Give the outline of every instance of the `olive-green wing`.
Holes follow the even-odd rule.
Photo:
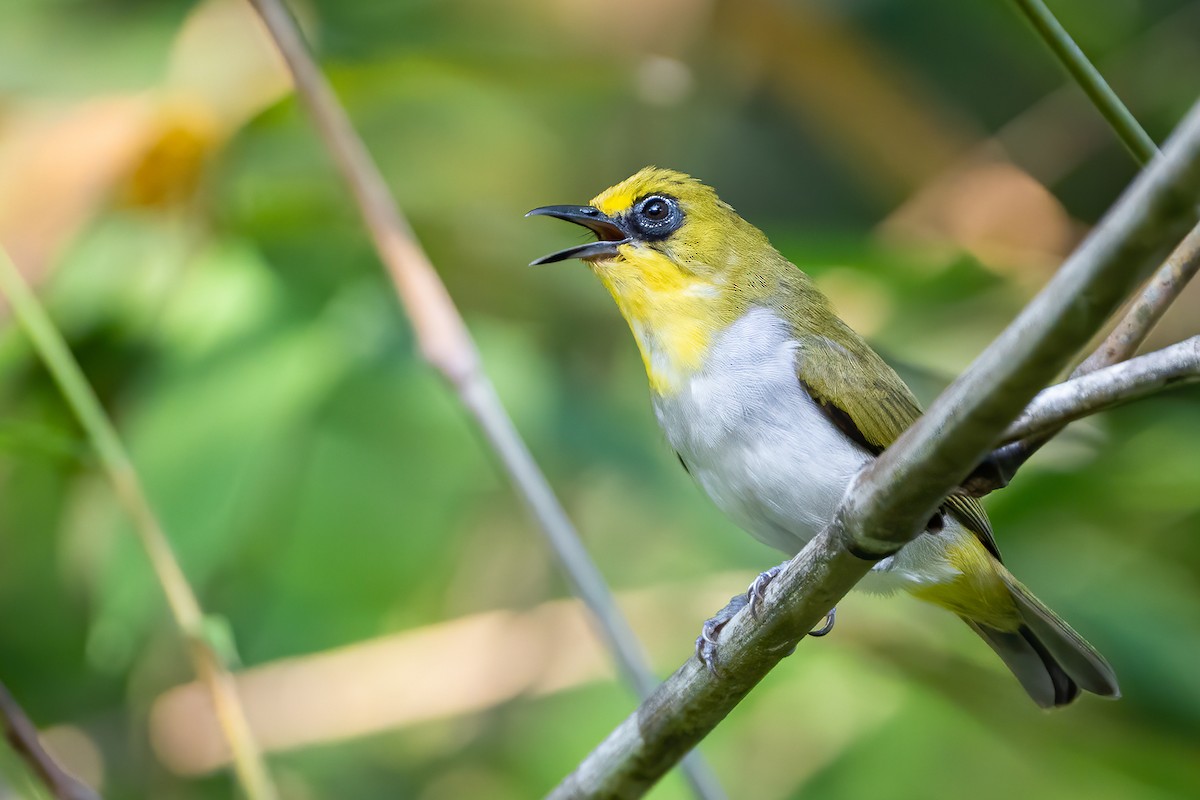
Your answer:
[[[843,343],[820,335],[798,335],[797,372],[801,384],[839,429],[866,449],[877,455],[898,438],[922,413],[918,402],[902,379],[867,345],[851,333]],[[987,517],[977,500],[961,495],[950,495],[942,505],[942,510],[950,512],[976,535],[989,551],[999,560],[1000,554]]]

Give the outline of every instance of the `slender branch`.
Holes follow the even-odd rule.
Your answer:
[[[232,679],[203,634],[203,612],[144,491],[135,468],[113,426],[63,338],[7,253],[0,247],[0,292],[8,299],[14,313],[90,439],[117,496],[131,518],[133,527],[162,589],[176,625],[186,641],[195,672],[209,690],[219,722],[232,753],[236,777],[250,800],[272,800],[277,794],[251,730]]]
[[[37,728],[2,682],[0,682],[0,725],[3,729],[7,740],[18,755],[27,763],[31,770],[55,797],[61,800],[98,800],[99,794],[67,772],[42,746]]]
[[[1161,240],[1178,235],[1197,218],[1193,200],[1200,191],[1200,103],[1196,104],[1166,147],[1164,154],[1145,170],[1037,297],[908,431],[855,478],[831,524],[805,547],[766,588],[765,612],[756,623],[744,609],[724,629],[717,654],[724,677],[713,677],[693,658],[683,665],[552,792],[550,798],[632,798],[641,796],[680,755],[705,736],[872,566],[915,536],[944,497],[988,450],[1039,389],[1061,369],[1137,284]]]
[[[1153,327],[1200,269],[1200,224],[1192,229],[1155,273],[1121,320],[1101,345],[1074,370],[1072,377],[1077,377],[1127,359],[1135,353]]]
[[[1139,399],[1162,390],[1200,382],[1200,335],[1166,348],[1082,375],[1044,390],[1037,395],[1021,415],[1004,433],[1001,441],[1009,441],[1058,431],[1068,423],[1107,409]]]
[[[1072,377],[1078,377],[1130,358],[1200,267],[1200,224],[1189,232],[1150,280],[1119,323],[1100,346],[1072,372]],[[1159,154],[1156,145],[1041,0],[1014,0],[1049,47],[1054,51],[1070,74],[1076,79],[1123,142],[1136,161],[1143,167]]]
[[[1073,379],[1131,357],[1154,326],[1200,268],[1200,228],[1199,224],[1191,230],[1149,281],[1121,320],[1100,346],[1072,372]],[[1143,166],[1159,154],[1156,146],[1041,0],[1013,0],[1110,123],[1135,160]],[[964,490],[977,497],[1008,485],[1021,467],[1061,429],[1045,429],[1038,434],[1005,444],[994,451],[963,481]]]
[[[1133,353],[1157,320],[1179,293],[1200,264],[1200,226],[1196,226],[1188,235],[1168,260],[1155,274],[1134,302],[1130,310],[1102,345],[1074,370],[1069,381],[1059,386],[1070,386],[1086,378],[1109,372],[1122,364]],[[1074,417],[1064,417],[1060,423],[1037,424],[1018,436],[1011,435],[1013,428],[963,482],[961,491],[974,497],[982,497],[1008,485],[1022,466],[1069,422],[1092,411],[1087,411]],[[1153,392],[1156,387],[1147,383],[1147,391],[1114,398],[1114,404],[1137,398]],[[1181,375],[1170,382],[1191,383],[1190,379]],[[1108,406],[1100,404],[1094,410],[1098,411]]]
[[[1081,87],[1110,124],[1125,146],[1138,162],[1144,165],[1158,154],[1157,146],[1120,100],[1103,77],[1041,0],[1012,0],[1059,60],[1061,64]]]
[[[1171,254],[1102,345],[1073,371],[1073,378],[1124,360],[1132,356],[1148,334],[1200,267],[1200,226],[1196,226]],[[1157,146],[1112,90],[1104,79],[1041,0],[1014,0],[1038,33],[1109,122],[1136,161],[1143,167],[1159,154]]]
[[[463,320],[340,103],[310,53],[297,26],[281,0],[249,0],[263,20],[292,73],[298,95],[357,202],[380,257],[392,278],[398,297],[410,319],[422,355],[450,385],[474,419],[533,516],[576,595],[588,606],[601,636],[628,681],[643,699],[658,685],[639,643],[618,609],[604,579],[580,541],[576,531],[502,405],[490,380],[482,370],[479,355]],[[684,764],[685,774],[698,797],[719,798],[724,796],[715,777],[696,755]]]
[[[1131,356],[1200,267],[1200,226],[1196,226],[1181,242],[1151,279],[1120,322],[1098,349],[1074,370],[1071,377],[1077,377],[1124,360]],[[1159,152],[1154,142],[1041,0],[1013,0],[1031,24],[1108,121],[1139,165],[1145,167]]]

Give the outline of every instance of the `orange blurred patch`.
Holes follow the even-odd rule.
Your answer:
[[[18,107],[8,114],[0,131],[0,240],[29,279],[37,280],[57,257],[61,249],[94,214],[113,186],[133,169],[146,145],[146,134],[153,116],[150,103],[145,97],[116,97],[88,101],[71,107]]]
[[[1079,228],[1052,194],[1020,168],[1009,163],[987,159],[973,159],[949,170],[927,184],[884,221],[878,233],[890,243],[907,246],[940,247],[966,251],[989,268],[1031,284],[1040,285],[1048,273],[1060,263],[1079,237]]]
[[[197,102],[175,102],[160,111],[155,124],[148,126],[146,140],[139,158],[123,182],[121,199],[130,205],[143,207],[166,208],[182,203],[194,194],[210,156],[219,147],[223,134],[207,105]]]
[[[240,671],[234,679],[259,744],[269,752],[340,740],[480,712],[521,696],[550,694],[611,677],[610,659],[597,642],[588,617],[577,600],[550,601],[526,612],[488,611],[323,652],[275,662]],[[230,759],[205,687],[194,681],[167,691],[152,703],[149,734],[156,754],[168,769],[180,774],[202,774],[223,766]],[[640,639],[658,649],[665,643],[674,649],[665,659],[679,659],[678,647],[691,641],[684,631],[725,602],[729,587],[748,583],[748,573],[719,574],[698,590],[669,587],[622,594],[620,602],[629,619],[638,621]]]
[[[176,36],[163,85],[145,92],[88,99],[81,102],[55,105],[13,99],[0,121],[0,240],[29,280],[37,282],[73,237],[114,198],[134,206],[163,209],[184,202],[194,194],[206,165],[224,142],[253,116],[285,94],[291,87],[285,68],[249,6],[239,0],[209,0],[195,7]]]

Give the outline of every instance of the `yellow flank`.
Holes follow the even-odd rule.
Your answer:
[[[622,258],[592,263],[593,269],[612,295],[633,332],[644,362],[651,389],[662,396],[677,391],[683,381],[702,366],[712,338],[723,316],[716,308],[719,293],[715,285],[682,271],[673,261],[655,251],[627,245],[620,248]]]
[[[975,536],[964,536],[946,547],[945,554],[950,564],[960,572],[959,576],[949,582],[930,585],[910,591],[914,596],[942,607],[971,620],[1002,631],[1015,631],[1021,624],[1020,614],[1012,595],[1002,576],[1003,567]]]

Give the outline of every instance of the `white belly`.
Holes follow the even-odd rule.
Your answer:
[[[802,387],[796,373],[796,350],[790,327],[768,309],[754,309],[717,336],[710,349],[705,370],[686,379],[675,393],[652,399],[660,425],[692,475],[720,509],[755,538],[792,556],[829,523],[851,479],[873,456],[840,431]],[[879,570],[890,574],[871,588],[886,590],[901,584],[949,579],[955,572],[941,557],[942,543],[924,535],[895,557],[880,563]],[[958,535],[957,524],[949,519],[943,542]]]

